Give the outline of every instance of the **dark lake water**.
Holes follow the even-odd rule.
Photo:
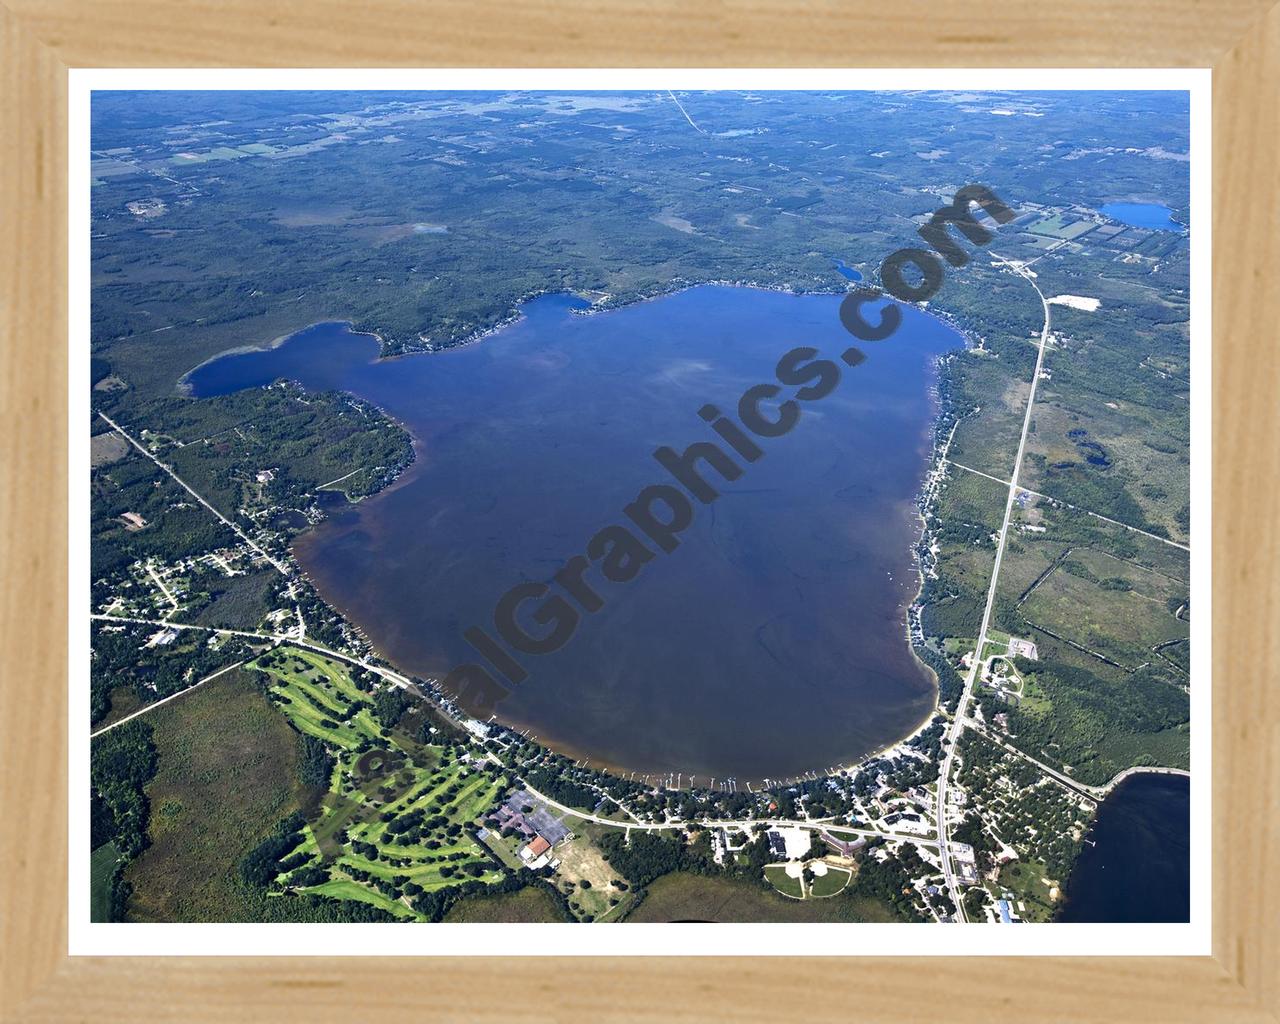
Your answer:
[[[1171,210],[1164,205],[1149,203],[1113,203],[1099,207],[1099,212],[1112,219],[1128,225],[1155,230],[1183,231],[1186,227],[1173,220]]]
[[[1103,801],[1087,838],[1097,845],[1086,843],[1067,883],[1061,921],[1094,922],[1160,923],[1189,921],[1190,908],[1190,877],[1189,862],[1190,810],[1189,779],[1181,775],[1139,774],[1127,778]]]
[[[843,763],[906,735],[934,706],[933,680],[908,651],[904,614],[918,583],[911,552],[920,528],[912,505],[927,466],[938,354],[964,344],[957,332],[923,313],[904,307],[904,323],[890,340],[864,345],[867,361],[844,371],[833,394],[803,404],[800,422],[785,436],[759,442],[766,453],[731,484],[706,471],[721,497],[696,509],[674,552],[656,555],[630,583],[608,583],[594,568],[586,575],[606,604],[582,619],[572,640],[555,654],[519,656],[529,675],[498,708],[498,719],[530,730],[559,750],[619,769],[747,780],[781,779]],[[289,377],[312,389],[344,389],[380,406],[407,426],[418,440],[418,460],[393,488],[331,516],[295,542],[295,554],[325,597],[364,629],[381,654],[413,673],[441,677],[456,663],[480,660],[460,635],[471,624],[493,631],[494,602],[521,581],[547,582],[603,526],[628,523],[621,510],[648,484],[673,482],[652,451],[719,438],[698,415],[705,402],[732,413],[746,388],[774,380],[775,363],[792,347],[808,344],[835,361],[852,340],[838,322],[839,297],[703,286],[601,315],[573,315],[584,303],[560,294],[529,302],[522,320],[472,346],[379,362],[376,341],[336,323],[312,326],[273,350],[222,357],[190,375],[195,395],[213,395]]]

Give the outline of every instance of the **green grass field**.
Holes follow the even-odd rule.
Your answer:
[[[1028,233],[1018,236],[1018,241],[1023,242],[1039,250],[1045,250],[1051,248],[1061,240],[1052,236]]]
[[[402,903],[391,899],[380,892],[346,879],[334,879],[319,885],[300,889],[299,892],[325,896],[341,900],[352,900],[370,904],[405,919],[416,919],[418,915]]]
[[[497,832],[490,830],[485,835],[484,843],[497,858],[511,870],[519,870],[523,865],[518,856],[518,849],[523,843],[520,836],[503,837]]]
[[[797,899],[803,899],[804,895],[800,879],[787,874],[785,865],[777,864],[764,867],[764,874],[769,883],[783,895]]]
[[[815,877],[809,888],[809,895],[813,898],[825,898],[833,896],[843,890],[852,877],[849,871],[828,865],[827,874]]]
[[[380,728],[366,708],[348,720],[343,720],[344,713],[356,701],[368,702],[369,696],[355,686],[344,664],[311,651],[298,648],[284,648],[271,666],[256,661],[253,667],[266,672],[275,680],[270,691],[278,699],[278,705],[298,730],[344,750],[354,750],[364,741],[381,742]]]
[[[1045,879],[1045,865],[1038,861],[1013,861],[1001,868],[999,878],[1000,885],[1018,895],[1025,905],[1019,913],[1024,920],[1032,922],[1048,921],[1052,918],[1056,905],[1050,898],[1050,886]]]

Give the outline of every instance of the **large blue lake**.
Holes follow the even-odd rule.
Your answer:
[[[865,347],[867,361],[844,371],[833,394],[803,404],[800,422],[785,436],[759,442],[766,453],[731,483],[705,472],[722,496],[696,510],[675,551],[657,556],[629,583],[611,583],[588,573],[605,606],[582,617],[574,638],[555,654],[519,656],[529,675],[498,707],[498,716],[568,754],[629,771],[775,781],[847,762],[909,733],[934,705],[933,677],[909,653],[904,614],[918,584],[911,550],[921,528],[912,506],[927,467],[938,354],[962,346],[962,337],[938,320],[910,308],[894,337]],[[413,673],[441,677],[456,663],[480,660],[461,635],[472,624],[493,631],[494,602],[521,581],[547,582],[601,527],[626,521],[621,511],[646,485],[673,481],[653,457],[654,448],[720,440],[698,413],[707,402],[732,413],[746,388],[774,380],[775,364],[789,349],[806,344],[836,362],[852,340],[838,322],[839,297],[703,286],[611,312],[580,316],[581,301],[558,294],[527,303],[521,320],[476,344],[439,353],[379,360],[376,340],[339,324],[314,325],[272,350],[225,356],[194,371],[188,382],[199,397],[291,378],[311,389],[344,389],[387,410],[417,438],[418,460],[393,488],[337,512],[295,542],[295,555],[326,598],[362,627],[381,654]]]

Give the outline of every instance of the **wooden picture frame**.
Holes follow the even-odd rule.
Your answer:
[[[559,1020],[702,1019],[712,1014],[742,1021],[832,1012],[876,1020],[979,1020],[1001,1012],[1021,1020],[1280,1020],[1280,906],[1275,869],[1280,790],[1280,700],[1271,686],[1280,669],[1276,617],[1280,588],[1277,498],[1280,362],[1274,340],[1280,292],[1268,278],[1279,262],[1277,163],[1280,156],[1280,11],[1267,0],[1230,0],[1208,6],[1182,1],[1016,6],[990,3],[878,5],[833,3],[682,7],[667,0],[625,7],[557,0],[535,7],[444,2],[264,5],[235,0],[204,8],[172,0],[88,4],[80,0],[6,0],[0,8],[4,122],[3,229],[2,528],[3,784],[0,997],[4,1020],[269,1019],[345,1020],[374,1013],[485,1021],[530,1011]],[[1182,958],[850,959],[614,958],[422,959],[326,958],[72,958],[67,955],[67,182],[67,81],[73,67],[286,66],[585,66],[690,66],[1213,67],[1214,407],[1213,956]],[[524,1009],[493,997],[499,983],[528,999]]]

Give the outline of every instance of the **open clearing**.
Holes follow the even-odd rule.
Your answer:
[[[1073,295],[1059,295],[1045,300],[1049,304],[1056,304],[1090,312],[1096,311],[1100,305],[1100,300],[1096,298]]]
[[[678,872],[658,878],[649,886],[647,896],[626,920],[636,922],[700,921],[719,922],[885,922],[895,920],[890,909],[876,900],[842,893],[828,899],[802,900],[789,899],[745,879],[699,875]]]
[[[145,790],[151,803],[149,846],[127,868],[124,877],[135,885],[129,908],[129,920],[204,922],[254,919],[245,902],[253,898],[239,881],[239,862],[282,818],[302,804],[303,789],[296,779],[297,737],[261,694],[246,671],[234,669],[180,699],[155,709],[149,716],[158,753],[157,773]]]
[[[1037,587],[1020,608],[1027,620],[1131,669],[1150,659],[1152,645],[1187,638],[1190,625],[1173,614],[1186,592],[1184,585],[1105,553],[1089,549],[1074,549]]]
[[[614,889],[612,883],[620,879],[588,837],[580,836],[555,847],[554,856],[561,860],[557,872],[559,878],[574,884],[575,890],[567,893],[571,906],[575,904],[579,916],[595,919],[603,916],[610,911],[609,899],[623,896],[621,891]],[[586,888],[581,887],[584,880],[589,884]]]
[[[444,919],[447,923],[554,923],[567,921],[553,895],[538,886],[529,886],[516,892],[465,898],[454,905]]]

